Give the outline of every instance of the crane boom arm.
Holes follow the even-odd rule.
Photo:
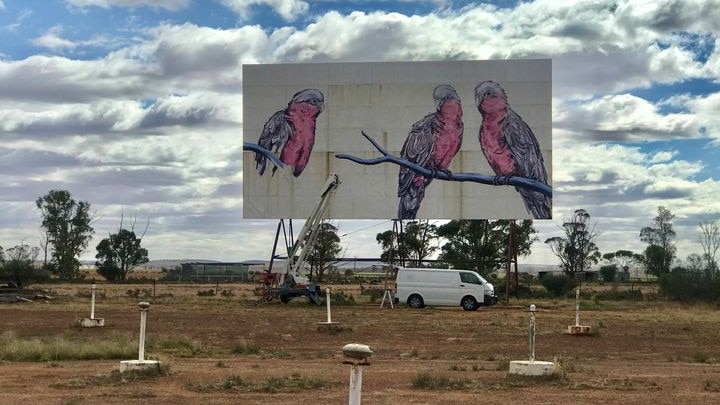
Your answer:
[[[301,230],[293,246],[288,255],[286,275],[290,275],[296,280],[300,279],[305,277],[304,270],[307,259],[314,246],[317,239],[322,222],[325,217],[331,199],[340,183],[338,176],[331,173],[321,191],[321,194],[313,210]]]

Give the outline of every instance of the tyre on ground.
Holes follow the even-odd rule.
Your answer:
[[[407,305],[412,308],[423,308],[424,306],[424,302],[421,296],[417,295],[418,294],[414,294],[409,297],[408,296]]]

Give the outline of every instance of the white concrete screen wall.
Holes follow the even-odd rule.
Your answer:
[[[476,89],[482,82],[493,81],[497,92],[504,90],[508,106],[527,124],[534,136],[542,161],[539,166],[546,175],[545,183],[551,185],[552,150],[551,129],[551,61],[547,59],[528,60],[421,62],[318,63],[243,66],[243,142],[278,150],[274,154],[289,164],[273,173],[274,164],[266,159],[264,173],[260,175],[255,153],[246,149],[243,155],[243,217],[248,218],[307,218],[319,197],[319,191],[331,172],[338,174],[341,184],[331,202],[328,217],[339,219],[387,219],[400,217],[399,178],[401,166],[390,162],[368,165],[336,157],[343,154],[371,160],[383,155],[362,135],[361,130],[372,138],[389,154],[418,164],[432,171],[497,176],[481,146],[480,135],[483,118],[476,103]],[[515,187],[455,180],[453,176],[450,181],[434,178],[424,189],[424,196],[417,204],[416,218],[449,219],[520,219],[536,217]],[[434,90],[441,85],[453,86],[462,107],[463,142],[446,169],[433,157],[403,156],[401,152],[414,124],[430,114],[437,114]],[[290,151],[293,136],[311,137],[314,128],[314,142],[306,165],[295,162],[300,154]],[[435,119],[429,142],[440,136],[438,132],[454,126],[447,122],[450,118]],[[486,129],[492,131],[503,124],[492,125],[492,117],[486,119]],[[423,178],[418,174],[412,185],[423,186]],[[426,152],[431,155],[442,146],[431,146]],[[500,154],[505,141],[499,141],[500,148],[491,153]],[[521,177],[538,177],[514,173]]]

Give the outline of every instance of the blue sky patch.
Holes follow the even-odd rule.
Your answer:
[[[676,139],[664,141],[655,141],[636,143],[624,142],[618,144],[627,147],[638,147],[641,151],[649,156],[662,152],[676,152],[671,160],[682,160],[690,162],[701,162],[705,165],[702,170],[693,177],[697,181],[702,181],[709,178],[720,179],[720,167],[716,164],[720,159],[720,149],[709,146],[711,140],[695,138],[697,139]]]
[[[665,114],[689,112],[681,106],[664,103],[657,104],[661,101],[676,96],[684,95],[697,96],[705,96],[720,91],[720,83],[712,81],[708,79],[688,79],[686,80],[670,84],[657,84],[649,88],[635,89],[629,92],[633,95],[644,99],[658,105],[660,113]]]

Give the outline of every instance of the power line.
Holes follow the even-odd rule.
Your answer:
[[[355,231],[349,232],[341,235],[339,236],[343,237],[359,232],[364,231],[371,228],[386,224],[392,222],[392,220],[389,220],[387,221],[369,226]]]

